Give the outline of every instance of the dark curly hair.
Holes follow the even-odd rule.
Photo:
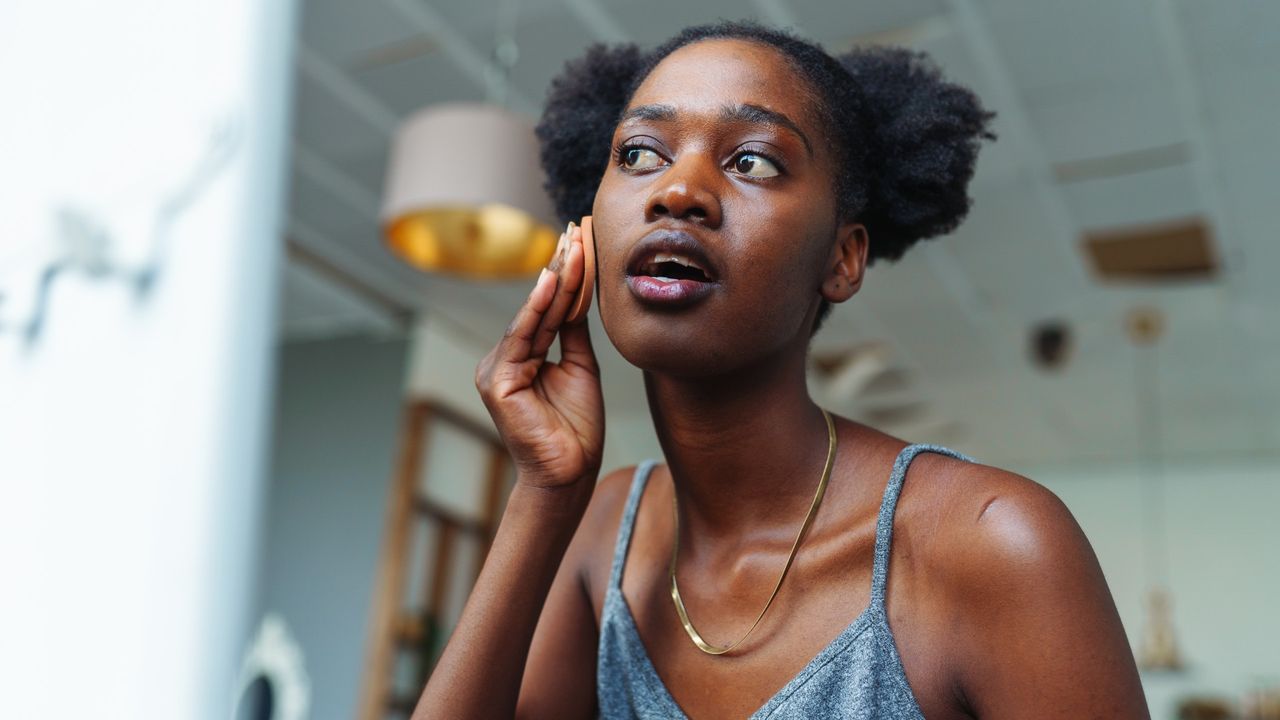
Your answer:
[[[814,42],[750,21],[724,21],[687,28],[647,53],[633,44],[589,46],[583,56],[569,61],[548,88],[546,106],[536,128],[546,180],[544,184],[563,223],[591,213],[596,191],[610,160],[612,134],[633,93],[661,60],[677,49],[703,39],[728,38],[759,42],[780,50],[811,88],[809,110],[822,124],[827,146],[837,153],[833,183],[839,220],[859,219],[866,227],[870,238],[869,263],[881,259],[896,260],[917,241],[953,231],[967,214],[971,201],[967,193],[981,141],[995,137],[988,127],[994,115],[984,109],[972,91],[947,81],[925,54],[901,48],[872,47],[855,49],[835,58]],[[814,326],[814,333],[831,309],[824,300]]]

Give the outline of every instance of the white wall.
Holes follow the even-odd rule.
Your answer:
[[[292,3],[245,0],[195,4],[153,0],[30,0],[0,4],[0,100],[5,108],[0,143],[0,478],[0,718],[227,718],[245,636],[257,526],[279,241]],[[59,262],[77,267],[55,276],[40,333],[27,337],[43,274]],[[156,280],[144,293],[133,274],[154,266]],[[68,233],[58,219],[75,212],[84,232]]]
[[[1187,671],[1175,674],[1144,673],[1144,681],[1154,718],[1172,718],[1175,699],[1187,694],[1211,694],[1237,698],[1261,680],[1280,683],[1280,459],[1248,461],[1226,458],[1219,462],[1184,463],[1168,469],[1165,474],[1167,528],[1168,586],[1172,593],[1174,621]],[[1143,622],[1147,575],[1143,561],[1141,469],[1135,466],[1048,468],[1024,473],[1050,488],[1067,504],[1087,534],[1098,555],[1133,646],[1137,646]]]

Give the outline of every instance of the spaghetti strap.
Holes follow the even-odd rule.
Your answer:
[[[610,588],[620,590],[622,577],[639,503],[648,479],[654,467],[658,464],[657,460],[650,459],[643,462],[636,468],[624,509],[617,536],[609,583]]]
[[[871,600],[871,605],[880,610],[884,609],[886,585],[895,510],[908,468],[916,456],[922,452],[931,452],[945,455],[968,462],[976,462],[970,457],[952,449],[937,445],[918,443],[904,447],[895,460],[890,478],[886,487],[878,517],[875,543]]]

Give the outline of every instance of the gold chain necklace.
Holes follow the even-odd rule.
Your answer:
[[[710,655],[724,655],[741,645],[759,624],[779,592],[780,588],[792,565],[800,542],[811,524],[824,495],[833,466],[836,448],[836,434],[833,420],[827,410],[822,409],[829,433],[829,448],[825,466],[815,495],[810,508],[793,544],[789,556],[778,580],[768,600],[751,626],[739,640],[727,646],[715,646],[705,641],[696,630],[690,620],[680,595],[676,579],[676,564],[679,547],[679,522],[678,501],[673,487],[673,509],[675,517],[675,536],[670,566],[671,595],[684,629],[697,648]]]

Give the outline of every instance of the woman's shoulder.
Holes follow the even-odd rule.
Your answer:
[[[942,633],[933,646],[949,648],[947,665],[953,669],[955,686],[969,699],[997,698],[1009,703],[1020,699],[1016,688],[1032,688],[1065,701],[1083,702],[1078,690],[1081,677],[1099,687],[1094,696],[1109,702],[1127,701],[1124,717],[1146,717],[1133,712],[1141,702],[1125,634],[1096,555],[1068,507],[1051,490],[1016,472],[935,454],[923,454],[910,468],[904,492],[915,482],[918,501],[914,541],[906,548],[928,557],[929,586]]]
[[[583,525],[592,529],[616,534],[627,499],[630,494],[639,465],[630,465],[617,468],[602,475],[598,480],[583,520]]]
[[[961,544],[948,543],[956,552],[985,553],[995,557],[1016,556],[1023,559],[1051,552],[1061,540],[1075,540],[1079,529],[1067,506],[1049,489],[1029,478],[1014,472],[972,460],[938,453],[920,453],[910,465],[904,485],[904,497],[909,493],[928,496],[928,505],[932,512],[943,513],[939,527]]]
[[[1066,505],[1056,494],[1028,477],[998,467],[935,453],[921,453],[911,465],[904,486],[904,497],[912,490],[929,501],[915,505],[931,518],[936,533],[931,564],[976,612],[984,609],[984,600],[999,603],[1049,587],[1094,580],[1097,561],[1086,537]]]

